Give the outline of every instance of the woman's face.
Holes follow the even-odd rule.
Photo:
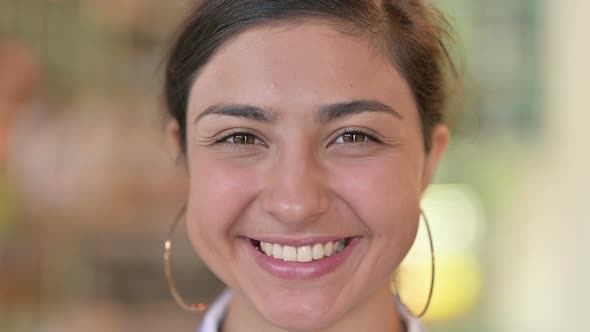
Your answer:
[[[331,25],[306,23],[301,25],[265,27],[249,30],[223,46],[202,70],[191,88],[187,117],[187,151],[190,182],[187,217],[189,235],[195,249],[211,269],[264,320],[285,328],[315,328],[330,325],[368,300],[387,283],[389,275],[398,265],[413,243],[419,218],[419,200],[446,142],[446,131],[440,126],[435,133],[433,152],[425,156],[419,116],[409,88],[403,78],[367,39],[342,34]]]

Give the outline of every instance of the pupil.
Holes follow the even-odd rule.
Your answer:
[[[243,135],[236,135],[234,138],[234,143],[239,144],[244,144],[245,139]]]
[[[345,135],[344,133],[343,141],[347,143],[364,142],[366,137],[366,135],[361,133],[346,133]]]
[[[252,135],[235,135],[233,138],[233,140],[235,144],[254,144],[255,142],[255,137]]]

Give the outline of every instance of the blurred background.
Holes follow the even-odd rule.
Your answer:
[[[169,296],[162,268],[163,241],[172,218],[182,204],[186,194],[185,173],[175,162],[163,130],[165,116],[160,88],[165,55],[175,29],[192,1],[123,0],[0,0],[0,331],[193,331],[201,317],[182,312]],[[587,103],[590,50],[590,2],[579,0],[440,0],[435,2],[446,12],[455,27],[458,42],[454,51],[464,79],[461,105],[449,115],[453,128],[453,141],[434,184],[424,197],[423,206],[432,226],[437,255],[437,277],[432,307],[425,319],[430,331],[589,331],[590,219],[585,209],[590,202],[589,187],[590,151],[586,129],[590,119]],[[193,254],[184,231],[177,232],[173,254],[173,272],[181,292],[193,301],[211,298],[222,287]],[[402,299],[417,312],[424,303],[428,289],[430,256],[424,230],[420,230],[416,244],[397,274]]]

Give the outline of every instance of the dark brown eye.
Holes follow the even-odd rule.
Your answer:
[[[341,135],[333,142],[338,143],[361,143],[365,142],[369,140],[369,136],[363,133],[357,132],[349,132]]]
[[[244,134],[246,135],[234,135],[233,138],[233,143],[236,144],[255,144],[253,143],[257,140],[256,139],[253,135]]]
[[[246,133],[237,133],[231,135],[224,139],[223,138],[223,142],[233,144],[245,145],[258,144],[263,144],[263,142],[254,135]]]

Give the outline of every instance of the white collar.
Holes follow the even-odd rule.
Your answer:
[[[231,299],[231,294],[229,290],[225,290],[213,304],[209,308],[206,312],[199,328],[198,332],[219,332],[219,328]],[[398,301],[396,301],[399,313],[407,329],[406,332],[424,332],[424,329],[419,319],[411,315],[411,313]]]

